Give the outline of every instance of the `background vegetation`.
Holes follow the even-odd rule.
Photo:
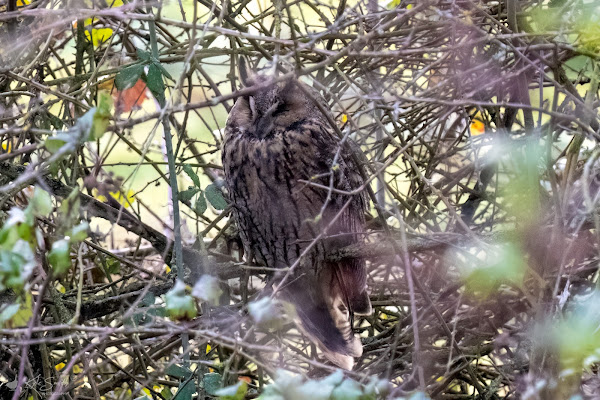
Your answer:
[[[508,0],[332,1],[184,0],[168,2],[121,1],[0,0],[0,397],[18,399],[132,398],[319,399],[431,398],[438,399],[570,399],[599,397],[600,318],[598,275],[600,218],[598,211],[600,136],[599,115],[600,3],[586,0]],[[257,67],[295,75],[319,90],[331,106],[340,135],[356,140],[364,153],[371,205],[365,246],[345,249],[330,257],[367,257],[373,315],[355,320],[365,352],[354,370],[343,374],[319,358],[316,349],[296,330],[279,303],[257,297],[267,270],[242,260],[221,177],[219,147],[226,116],[237,95],[236,64],[243,55]]]

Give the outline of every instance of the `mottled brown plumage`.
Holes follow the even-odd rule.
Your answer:
[[[357,259],[340,262],[327,262],[327,255],[340,248],[362,240],[366,199],[360,195],[347,195],[338,191],[348,192],[361,187],[362,180],[348,151],[340,142],[325,117],[313,101],[320,101],[324,106],[324,100],[314,89],[293,79],[271,85],[269,78],[249,73],[242,67],[240,74],[243,85],[258,88],[251,95],[239,97],[229,115],[223,140],[222,158],[228,190],[234,209],[234,214],[246,252],[269,267],[280,268],[292,266],[310,245],[315,242],[284,281],[281,292],[284,298],[295,305],[303,331],[318,344],[328,358],[338,365],[350,369],[353,365],[353,358],[362,355],[361,342],[352,334],[351,321],[353,314],[370,314],[371,307],[366,291],[366,273],[364,260]],[[335,191],[315,187],[305,181],[310,181],[328,187],[332,184]],[[314,241],[326,229],[325,237]],[[281,282],[282,276],[274,276],[277,281]]]

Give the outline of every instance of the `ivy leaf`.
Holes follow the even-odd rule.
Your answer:
[[[214,184],[209,184],[205,190],[205,194],[206,198],[214,208],[218,210],[222,210],[227,207],[227,203],[223,196],[221,190]]]
[[[195,393],[196,389],[194,384],[194,380],[189,379],[185,381],[180,384],[176,393],[174,397],[174,400],[190,400],[192,399],[192,395]]]
[[[166,295],[166,308],[171,318],[176,319],[193,319],[197,314],[197,312],[194,301],[191,295],[186,294],[185,289],[185,285],[182,281],[177,281],[174,286]]]
[[[69,241],[65,239],[61,239],[53,243],[52,248],[48,256],[48,259],[56,275],[61,276],[68,271],[71,266],[70,252],[69,245]]]
[[[135,85],[142,75],[144,71],[144,66],[141,64],[134,64],[123,69],[117,74],[114,81],[116,86],[117,90],[122,91],[132,87]]]
[[[183,164],[183,169],[193,182],[196,187],[199,188],[200,188],[200,181],[198,175],[193,171],[192,167],[187,164]]]
[[[187,379],[192,375],[192,371],[189,369],[182,366],[175,364],[173,364],[166,368],[165,373],[168,375],[176,378],[180,378]]]
[[[212,396],[216,396],[216,392],[222,388],[222,376],[218,373],[206,373],[203,377],[203,383],[206,393]]]
[[[189,187],[187,190],[179,192],[179,200],[183,202],[186,202],[191,200],[194,195],[198,193],[200,189],[192,187]]]

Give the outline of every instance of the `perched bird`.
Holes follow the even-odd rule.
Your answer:
[[[301,328],[319,347],[327,358],[340,367],[351,369],[363,350],[360,341],[352,332],[353,315],[367,315],[371,313],[371,305],[366,289],[365,259],[350,259],[333,262],[328,260],[328,255],[340,248],[362,241],[367,200],[363,194],[349,194],[364,184],[347,143],[343,146],[322,111],[328,107],[317,91],[294,78],[273,84],[273,79],[253,72],[240,60],[240,80],[244,86],[255,89],[252,93],[238,98],[228,117],[223,140],[222,159],[228,191],[246,254],[272,268],[294,268],[273,276],[273,280],[281,286],[280,295],[295,306]]]

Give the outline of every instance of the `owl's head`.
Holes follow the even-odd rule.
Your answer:
[[[230,114],[228,124],[232,124],[245,133],[260,139],[265,139],[270,137],[278,131],[287,129],[307,118],[318,118],[323,115],[314,101],[325,103],[322,97],[311,87],[293,78],[279,82],[273,82],[273,77],[265,74],[259,74],[250,69],[242,57],[239,64],[239,77],[243,87],[256,89],[251,93],[239,98]]]

